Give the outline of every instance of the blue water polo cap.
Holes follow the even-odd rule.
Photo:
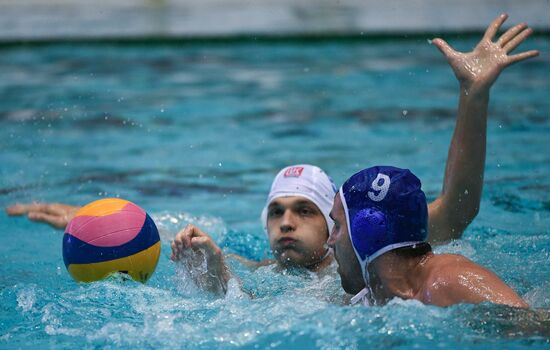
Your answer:
[[[384,253],[397,248],[414,245],[426,241],[427,235],[427,207],[425,195],[421,188],[421,181],[408,170],[389,166],[375,166],[361,171],[350,177],[340,188],[340,194],[346,215],[349,235],[357,257],[363,270],[363,275],[365,279],[365,269],[368,263]]]

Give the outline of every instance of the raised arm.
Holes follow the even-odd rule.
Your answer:
[[[460,94],[457,119],[448,155],[443,186],[440,196],[429,205],[429,227],[428,240],[432,243],[439,243],[462,237],[463,232],[475,217],[479,210],[483,181],[486,147],[487,114],[490,88],[504,69],[510,65],[538,55],[538,51],[534,50],[512,55],[508,54],[522,43],[533,31],[524,22],[509,29],[497,40],[492,40],[508,16],[503,13],[491,23],[482,39],[472,52],[465,53],[457,52],[443,40],[438,38],[431,41],[443,54],[456,75],[460,85]]]
[[[46,223],[57,229],[65,229],[70,220],[74,217],[76,213],[81,207],[58,203],[31,203],[29,204],[16,204],[6,208],[6,213],[11,216],[17,216],[26,215],[30,220],[38,222]]]

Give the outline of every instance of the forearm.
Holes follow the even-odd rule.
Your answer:
[[[200,276],[196,283],[202,288],[206,290],[215,294],[223,295],[227,292],[227,288],[228,282],[231,277],[231,273],[224,260],[223,255],[212,257],[207,260],[207,269],[206,273]]]
[[[487,115],[489,96],[489,90],[477,91],[461,86],[457,119],[448,154],[442,191],[438,201],[438,210],[433,212],[438,217],[430,218],[430,241],[442,241],[460,237],[463,231],[475,217],[478,213],[482,189],[486,152]]]

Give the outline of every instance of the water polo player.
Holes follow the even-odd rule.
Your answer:
[[[424,193],[419,179],[408,170],[384,166],[378,166],[365,169],[355,174],[344,183],[336,196],[331,214],[335,224],[328,243],[333,248],[343,289],[348,293],[356,294],[352,299],[352,304],[361,301],[369,305],[382,305],[392,298],[415,299],[427,304],[446,306],[458,303],[472,303],[489,302],[519,307],[528,306],[517,294],[493,273],[462,256],[451,254],[433,254],[426,240],[428,227],[428,210]]]
[[[478,212],[482,188],[486,146],[486,130],[489,89],[503,69],[508,65],[538,55],[535,50],[511,56],[506,55],[525,40],[532,31],[524,24],[514,26],[504,33],[496,43],[491,41],[507,16],[501,14],[488,28],[483,38],[473,51],[465,54],[454,51],[442,39],[434,39],[434,43],[446,57],[460,84],[460,97],[456,125],[448,155],[442,192],[438,198],[428,206],[428,242],[442,242],[459,237]],[[332,259],[324,246],[329,232],[330,220],[326,219],[324,204],[315,203],[304,193],[293,191],[291,187],[287,196],[268,196],[267,211],[263,220],[275,257],[282,266],[297,265],[316,270],[328,265]],[[77,208],[60,204],[30,204],[26,205],[16,205],[7,209],[10,215],[28,214],[30,219],[45,222],[62,229]],[[212,272],[222,271],[222,282],[228,276],[219,247],[200,229],[190,226],[177,234],[172,245],[172,259],[180,260],[182,251],[191,247],[192,237],[215,256],[211,261],[220,265],[212,268]],[[297,180],[290,176],[281,176],[290,168],[284,168],[276,178],[271,188],[282,194],[286,178],[290,182]],[[316,239],[303,241],[297,238],[306,232],[315,232]],[[313,208],[310,218],[302,219],[295,209],[304,208],[303,214]],[[250,262],[256,266],[271,263],[271,260],[258,263]],[[316,189],[322,196],[329,195],[324,189]],[[275,210],[272,217],[269,213],[270,205]],[[289,237],[276,239],[284,234]],[[308,207],[303,204],[313,204]]]
[[[512,64],[538,55],[538,51],[533,50],[513,55],[507,55],[523,42],[533,31],[524,23],[514,26],[506,31],[496,42],[492,40],[508,16],[503,13],[491,23],[484,36],[472,52],[462,53],[455,51],[443,39],[434,39],[433,43],[444,55],[460,83],[460,94],[457,120],[448,156],[442,193],[427,209],[427,241],[434,243],[443,242],[453,238],[459,238],[464,230],[478,213],[483,181],[486,145],[487,114],[490,88],[504,68]],[[282,169],[274,180],[262,217],[262,222],[267,231],[273,253],[282,266],[297,265],[316,271],[328,265],[332,258],[324,246],[331,226],[330,220],[326,219],[326,204],[324,199],[333,191],[330,178],[318,167],[299,165]],[[189,242],[190,232],[200,232],[201,237],[214,247],[210,251],[221,252],[214,242],[203,232],[193,227],[178,234],[174,242],[172,259],[178,260],[181,255],[182,241]],[[221,267],[215,267],[212,271],[227,271]],[[326,225],[320,225],[324,217]],[[309,237],[303,242],[300,237]],[[223,259],[214,259],[223,263]]]

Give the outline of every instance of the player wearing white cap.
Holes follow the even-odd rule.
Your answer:
[[[448,155],[442,192],[428,207],[428,242],[437,243],[460,237],[465,229],[478,213],[482,187],[485,160],[487,115],[490,87],[504,68],[511,64],[536,56],[538,51],[530,51],[514,55],[507,55],[533,32],[523,23],[512,27],[494,43],[493,38],[508,16],[502,14],[490,25],[481,41],[471,53],[456,52],[441,39],[436,39],[432,42],[443,53],[460,83],[460,95],[457,120]],[[262,215],[262,219],[276,261],[251,262],[243,258],[248,265],[255,266],[276,263],[282,266],[301,266],[313,271],[318,271],[331,264],[332,258],[325,245],[333,222],[327,217],[332,205],[335,189],[329,177],[320,168],[309,165],[296,165],[282,169],[274,180]],[[192,224],[177,234],[172,244],[172,260],[191,260],[205,253],[208,269],[205,288],[215,292],[224,292],[230,275],[224,261],[223,253],[208,235]],[[36,203],[17,205],[7,208],[8,215],[27,215],[32,220],[45,222],[63,229],[78,208],[61,204]]]

